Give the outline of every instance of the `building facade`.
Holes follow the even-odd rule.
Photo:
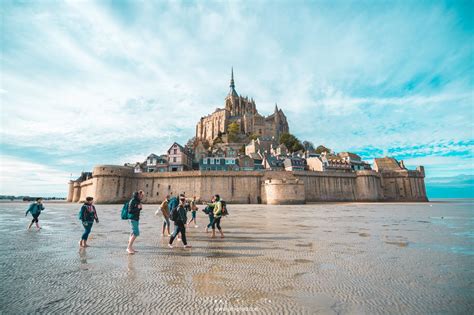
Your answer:
[[[193,162],[193,156],[191,152],[186,149],[186,148],[175,142],[169,149],[167,152],[168,160],[168,172],[176,172],[187,171],[192,170]]]

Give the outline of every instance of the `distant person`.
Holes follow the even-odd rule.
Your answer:
[[[210,228],[212,227],[214,219],[214,212],[213,214],[214,206],[211,204],[207,204],[206,208],[203,211],[208,215],[209,221],[209,222],[205,229],[205,232],[208,233],[209,229]],[[214,197],[210,198],[213,199]]]
[[[25,218],[27,216],[29,212],[30,212],[33,218],[30,224],[29,223],[28,230],[29,230],[33,224],[34,222],[38,230],[41,229],[38,218],[41,213],[41,211],[45,209],[43,205],[43,199],[41,198],[36,198],[36,202],[31,204],[25,214]]]
[[[88,237],[91,231],[94,221],[99,224],[99,221],[95,207],[93,204],[93,197],[87,197],[85,202],[82,206],[79,213],[79,218],[82,222],[84,228],[84,232],[79,243],[80,247],[90,247],[87,244]]]
[[[155,212],[155,215],[157,215],[161,212],[163,216],[164,220],[163,223],[161,236],[164,236],[165,228],[167,229],[168,238],[171,235],[170,230],[170,220],[169,216],[170,214],[168,206],[170,200],[170,196],[168,194],[162,204],[161,202],[160,209]]]
[[[184,243],[184,248],[191,248],[191,245],[187,245],[186,232],[186,227],[185,227],[187,220],[186,199],[184,195],[180,195],[180,201],[177,207],[173,209],[170,213],[170,218],[174,221],[175,225],[174,230],[171,236],[168,244],[169,248],[173,248],[172,243],[179,233],[181,234],[183,245]]]
[[[196,213],[198,209],[197,205],[196,204],[196,196],[193,196],[192,200],[190,202],[190,208],[192,217],[191,220],[187,223],[188,227],[191,223],[192,222],[194,222],[194,227],[197,228],[199,228],[198,227],[196,219]]]
[[[180,202],[178,197],[174,196],[171,196],[171,197],[168,203],[168,209],[171,216],[171,212],[178,207]],[[179,236],[178,237],[178,241],[180,241],[181,240]],[[181,195],[184,197],[184,194]],[[172,192],[171,194],[172,195]]]
[[[224,234],[220,225],[220,222],[223,214],[222,211],[222,203],[219,195],[217,194],[213,197],[211,205],[213,208],[213,215],[212,232],[212,236],[210,237],[214,238],[215,236],[215,228],[217,227],[221,235],[221,238],[224,238]]]
[[[139,230],[139,223],[140,213],[142,209],[142,205],[141,201],[144,196],[144,192],[141,190],[134,193],[133,197],[129,203],[128,212],[128,216],[131,229],[131,232],[128,244],[127,251],[130,254],[135,254],[136,250],[134,250],[133,245],[136,238],[140,235]]]

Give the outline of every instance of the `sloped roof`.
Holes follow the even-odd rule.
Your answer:
[[[341,152],[337,155],[343,158],[348,157],[350,157],[350,159],[355,160],[361,161],[361,157],[358,155],[354,153],[348,152]]]
[[[388,157],[384,157],[382,158],[376,158],[374,159],[374,163],[379,171],[388,171],[401,170],[403,169],[399,164],[396,159]]]

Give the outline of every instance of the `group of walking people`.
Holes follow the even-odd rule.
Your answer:
[[[165,199],[161,204],[155,215],[161,214],[163,218],[163,222],[161,234],[165,238],[165,230],[169,238],[168,247],[173,248],[173,242],[177,239],[182,242],[185,248],[193,247],[187,243],[186,232],[186,228],[193,223],[195,228],[198,228],[197,221],[197,213],[198,209],[196,196],[188,200],[183,193],[178,196],[166,195]],[[131,199],[124,204],[122,211],[122,219],[129,221],[131,231],[126,251],[130,254],[134,254],[137,252],[133,246],[136,239],[140,234],[139,226],[140,214],[143,208],[142,201],[145,193],[141,190],[134,193]],[[212,230],[212,238],[216,237],[216,227],[219,232],[221,238],[224,238],[224,234],[220,224],[222,216],[227,214],[225,202],[221,200],[220,196],[216,194],[212,198],[210,203],[203,203],[207,206],[202,210],[209,216],[209,222],[204,231],[208,233],[210,227]],[[84,231],[78,244],[82,248],[88,247],[87,242],[90,233],[94,223],[100,223],[94,203],[93,197],[88,197],[80,209],[78,217],[84,227]],[[29,230],[34,222],[39,230],[40,228],[38,218],[44,208],[41,198],[37,198],[36,202],[30,205],[25,215],[31,214],[34,217],[28,227]],[[172,233],[170,233],[172,220],[174,223],[174,228]],[[191,212],[191,218],[188,222],[187,212]]]

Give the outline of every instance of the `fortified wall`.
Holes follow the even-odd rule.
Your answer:
[[[166,195],[184,193],[188,196],[196,196],[207,201],[216,193],[229,203],[263,204],[301,204],[309,202],[367,201],[371,202],[384,201],[428,201],[424,184],[424,171],[420,169],[413,171],[404,170],[387,172],[367,171],[359,171],[350,173],[299,171],[292,172],[284,171],[199,171],[156,173],[134,173],[134,168],[109,165],[95,166],[91,178],[83,181],[69,181],[68,202],[83,202],[87,196],[93,197],[97,203],[121,203],[129,199],[134,191],[141,190],[145,192],[144,203],[160,203]]]

